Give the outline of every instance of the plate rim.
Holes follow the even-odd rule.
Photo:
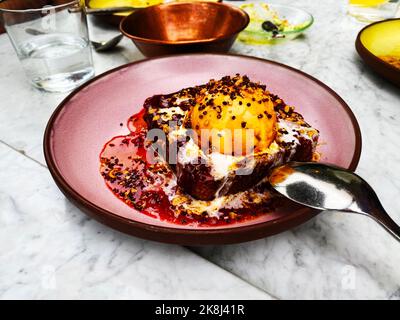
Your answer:
[[[391,18],[372,23],[362,28],[357,35],[355,43],[355,47],[358,54],[365,64],[373,70],[382,77],[391,82],[395,85],[400,86],[400,69],[399,69],[379,58],[375,55],[369,50],[365,47],[361,40],[361,36],[364,31],[378,24],[382,24],[386,23],[390,21],[400,21],[400,18]]]
[[[315,82],[329,92],[340,104],[350,118],[355,135],[355,147],[353,157],[348,169],[354,171],[357,167],[360,159],[362,146],[362,139],[360,127],[354,114],[345,101],[333,90],[321,81],[306,73],[297,69],[281,63],[261,58],[238,54],[202,53],[193,53],[191,54],[169,55],[144,59],[128,63],[109,70],[92,78],[66,96],[53,112],[49,119],[44,133],[43,144],[44,156],[49,170],[56,184],[65,196],[84,212],[96,220],[119,231],[138,237],[160,242],[184,245],[210,245],[239,243],[259,239],[288,230],[305,222],[317,215],[320,211],[304,207],[289,215],[277,219],[245,226],[215,229],[187,229],[153,225],[122,217],[97,205],[83,197],[68,184],[57,167],[51,151],[51,142],[53,126],[59,115],[69,101],[84,88],[104,77],[119,70],[143,63],[147,63],[153,60],[158,60],[181,57],[206,56],[224,56],[255,60],[264,63],[277,65],[300,74]],[[271,228],[267,227],[276,224]]]

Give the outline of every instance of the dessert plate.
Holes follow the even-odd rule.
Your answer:
[[[317,150],[322,154],[322,161],[331,163],[354,170],[358,163],[361,150],[361,135],[357,121],[347,104],[334,92],[321,82],[302,72],[287,66],[271,61],[244,56],[211,54],[189,54],[144,60],[125,65],[109,71],[91,80],[69,95],[57,108],[48,122],[44,138],[44,152],[49,169],[57,185],[64,194],[83,211],[97,220],[111,227],[132,235],[152,240],[170,243],[192,245],[237,243],[257,239],[284,231],[305,222],[316,215],[318,211],[306,208],[287,201],[273,213],[266,214],[250,221],[215,227],[190,227],[173,224],[144,215],[123,203],[107,188],[99,171],[99,154],[106,142],[113,137],[130,133],[126,125],[127,119],[141,109],[145,99],[156,94],[175,92],[183,88],[205,83],[211,79],[239,73],[267,85],[268,89],[282,98],[290,105],[294,105],[309,123],[320,130],[320,140],[321,144]]]

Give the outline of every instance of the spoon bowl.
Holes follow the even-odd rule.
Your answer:
[[[98,52],[102,52],[110,50],[117,46],[122,39],[124,35],[120,34],[116,36],[107,41],[98,42],[92,41],[91,42],[92,45],[94,49]]]
[[[369,184],[363,179],[351,171],[336,166],[313,162],[291,162],[273,169],[269,178],[269,182],[274,189],[291,200],[300,204],[313,208],[321,210],[336,210],[345,212],[362,214],[370,217],[378,222],[398,240],[400,241],[400,228],[390,217],[385,211],[376,194]]]

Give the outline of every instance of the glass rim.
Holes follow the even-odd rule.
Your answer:
[[[80,0],[73,0],[66,3],[57,5],[51,5],[43,6],[42,8],[22,9],[12,9],[0,8],[0,12],[20,13],[24,13],[37,12],[41,11],[45,9],[57,9],[69,6],[72,4],[76,3],[80,3]],[[1,0],[0,3],[2,2]]]

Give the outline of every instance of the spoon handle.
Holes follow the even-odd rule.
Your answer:
[[[399,241],[400,241],[400,226],[396,224],[396,222],[390,218],[390,217],[386,212],[382,206],[380,204],[380,207],[374,208],[374,210],[368,214],[368,215],[376,221],[388,231],[393,237]]]

